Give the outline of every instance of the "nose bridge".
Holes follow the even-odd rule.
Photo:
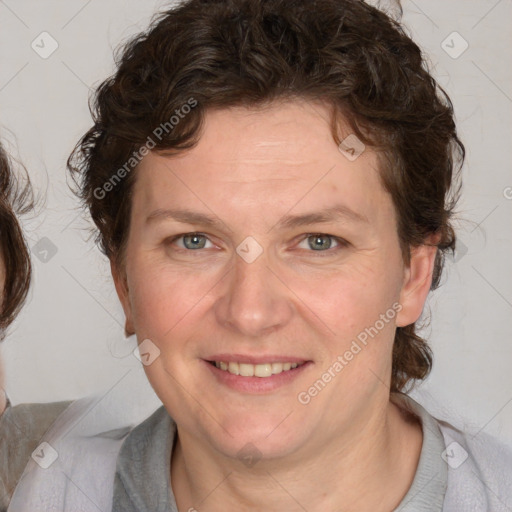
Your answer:
[[[234,259],[232,271],[227,276],[227,285],[217,303],[216,312],[217,318],[220,323],[247,336],[259,336],[283,326],[289,321],[292,313],[292,308],[284,286],[279,281],[270,268],[270,263],[264,253],[250,263],[237,254]]]

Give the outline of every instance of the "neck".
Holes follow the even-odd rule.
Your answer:
[[[358,512],[370,510],[387,512],[396,508],[411,486],[421,451],[422,433],[420,424],[407,417],[393,402],[388,402],[382,410],[363,426],[357,425],[343,433],[315,444],[305,452],[295,457],[284,460],[261,460],[251,467],[246,467],[237,460],[219,457],[218,453],[198,444],[197,440],[178,430],[171,466],[171,482],[179,510],[199,510],[203,512],[219,512],[227,510],[270,511],[294,510],[312,512],[330,510]]]

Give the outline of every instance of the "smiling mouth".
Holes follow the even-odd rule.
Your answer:
[[[219,369],[238,376],[247,377],[256,377],[265,378],[285,372],[290,371],[303,365],[305,362],[298,363],[284,362],[256,364],[241,363],[235,362],[213,361],[208,361],[211,365],[215,366]]]

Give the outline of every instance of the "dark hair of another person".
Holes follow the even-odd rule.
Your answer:
[[[424,243],[430,234],[439,234],[431,289],[439,285],[445,253],[455,248],[455,234],[451,222],[460,189],[457,180],[464,157],[464,147],[457,135],[451,101],[429,72],[420,49],[408,36],[400,24],[381,11],[357,0],[191,0],[158,15],[148,29],[127,43],[117,55],[115,74],[100,85],[91,106],[94,124],[77,145],[67,163],[82,201],[88,208],[99,231],[97,240],[104,253],[121,269],[128,234],[132,193],[136,171],[116,174],[151,137],[155,144],[154,151],[174,154],[193,147],[199,140],[205,114],[210,110],[241,106],[256,108],[270,106],[272,102],[297,99],[323,102],[330,107],[332,136],[336,144],[340,143],[340,120],[347,122],[351,132],[378,153],[382,185],[391,196],[397,214],[398,234],[405,264],[410,263],[410,249]],[[415,379],[424,379],[432,367],[432,353],[425,340],[417,334],[415,324],[397,328],[394,342],[391,391],[402,391]],[[154,130],[165,122],[168,128],[160,138],[155,137]],[[169,126],[170,117],[185,113],[173,127]],[[183,108],[192,99],[198,103],[194,109]]]
[[[31,264],[30,255],[17,216],[25,214],[33,209],[33,200],[32,189],[28,177],[14,174],[10,159],[3,147],[0,144],[0,249],[5,270],[5,281],[3,291],[2,307],[0,309],[0,341],[3,337],[6,329],[13,321],[24,303],[29,289],[31,278]]]

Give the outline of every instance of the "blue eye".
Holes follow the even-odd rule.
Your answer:
[[[209,241],[206,236],[200,233],[189,233],[187,234],[180,235],[172,239],[172,243],[178,240],[183,240],[183,248],[193,250],[204,249],[207,241]]]
[[[333,241],[338,245],[334,247],[334,250],[344,247],[349,244],[341,238],[332,235],[324,234],[318,233],[320,234],[309,234],[303,239],[301,243],[307,242],[307,248],[312,249],[313,252],[328,252],[332,247]]]

